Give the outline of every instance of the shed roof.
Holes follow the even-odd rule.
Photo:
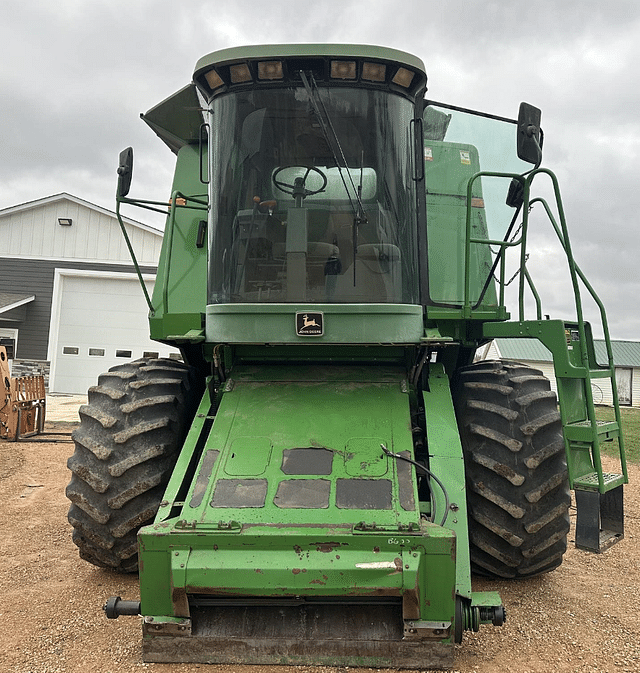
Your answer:
[[[501,358],[545,362],[552,362],[551,352],[538,340],[525,338],[507,339],[501,338],[495,340]],[[612,340],[611,344],[614,362],[615,366],[628,367],[640,367],[640,341]],[[597,361],[604,364],[607,360],[605,340],[600,339],[594,339],[594,345]]]
[[[21,306],[35,300],[35,295],[31,294],[8,292],[0,291],[0,314],[5,313]]]

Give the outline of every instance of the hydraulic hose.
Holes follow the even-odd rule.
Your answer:
[[[424,472],[430,480],[434,480],[441,489],[445,499],[445,513],[439,526],[444,526],[448,517],[450,506],[450,500],[446,488],[440,479],[431,471],[423,465],[415,461],[400,454],[392,452],[383,444],[380,445],[385,454],[391,457],[408,462]],[[432,506],[432,522],[434,522],[435,516],[435,503]],[[433,497],[431,502],[434,503]]]

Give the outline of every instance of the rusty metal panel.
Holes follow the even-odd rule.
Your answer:
[[[17,441],[18,439],[28,437],[43,432],[44,426],[46,403],[46,397],[43,376],[27,376],[12,378],[9,369],[6,348],[0,345],[0,439]]]

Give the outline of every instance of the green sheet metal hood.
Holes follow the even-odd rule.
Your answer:
[[[189,84],[140,116],[176,155],[181,147],[198,142],[200,128],[203,121],[200,102],[197,95],[195,85]]]

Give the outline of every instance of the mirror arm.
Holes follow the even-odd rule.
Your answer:
[[[137,199],[131,199],[124,197],[118,197],[117,202],[118,206],[121,203],[139,207],[166,215],[170,214],[166,202],[141,200]],[[152,206],[164,206],[164,209],[157,208]]]
[[[136,257],[120,212],[120,204],[126,199],[118,198],[116,202],[116,215],[122,232],[129,251],[130,256],[137,274],[141,286],[151,315],[156,314],[152,303],[138,263]]]
[[[537,154],[537,158],[533,170],[538,169],[541,164],[542,160],[542,151],[541,146],[538,140],[538,134],[541,130],[537,128],[539,127],[531,126],[527,129],[527,134],[531,139],[535,146]]]

